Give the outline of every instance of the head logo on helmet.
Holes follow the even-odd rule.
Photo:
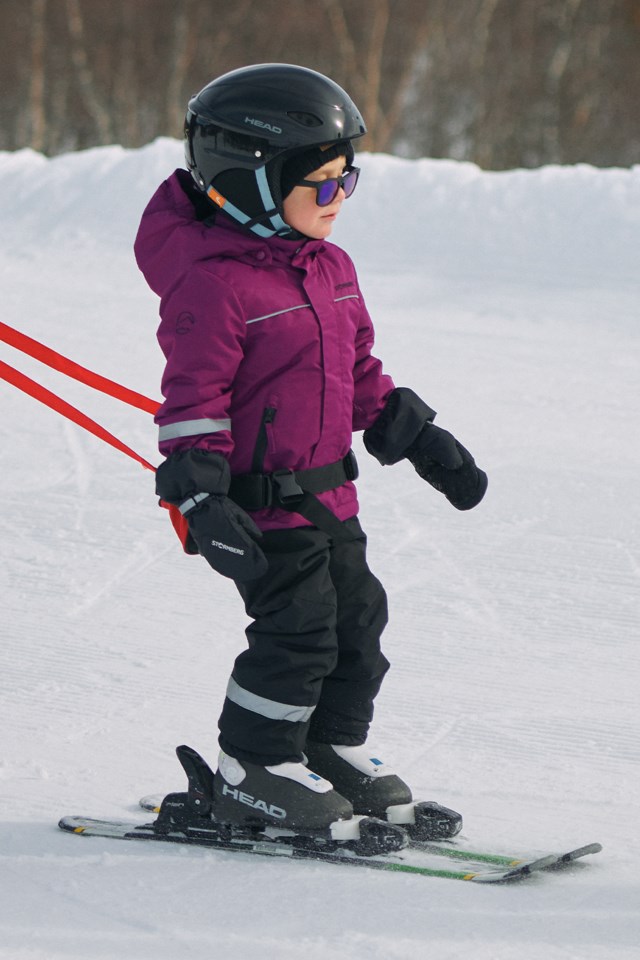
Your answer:
[[[211,189],[225,198],[224,211],[259,236],[267,237],[290,232],[282,217],[281,173],[283,164],[294,155],[322,145],[345,143],[345,155],[353,156],[350,141],[364,135],[367,129],[358,109],[346,92],[328,77],[307,68],[289,64],[261,64],[232,71],[212,81],[189,101],[185,124],[185,151],[186,163],[199,189],[208,194]]]
[[[282,134],[282,128],[260,120],[255,118],[246,117],[244,122],[269,131],[275,134]]]

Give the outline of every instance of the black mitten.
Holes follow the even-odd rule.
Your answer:
[[[187,520],[189,531],[198,548],[199,552],[216,571],[236,581],[243,582],[262,576],[267,570],[268,562],[257,541],[263,535],[247,513],[226,495],[230,484],[229,462],[219,454],[197,449],[192,449],[171,456],[159,467],[156,476],[156,491],[162,500],[176,505]]]
[[[467,510],[476,506],[483,498],[488,485],[488,479],[486,473],[477,467],[471,454],[448,432],[429,422],[425,424],[416,440],[406,452],[406,456],[413,465],[419,475],[446,497],[453,506],[460,510]]]
[[[384,465],[393,464],[404,458],[409,459],[419,475],[447,497],[450,503],[460,510],[467,510],[477,505],[485,494],[488,482],[486,474],[476,466],[472,456],[451,434],[432,423],[436,413],[409,388],[394,388],[382,412],[373,425],[364,432],[363,438],[366,449]]]

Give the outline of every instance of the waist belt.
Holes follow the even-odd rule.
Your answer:
[[[300,471],[278,470],[268,474],[248,474],[232,477],[228,496],[246,511],[255,511],[271,507],[278,507],[300,515],[335,539],[347,540],[352,538],[343,523],[315,495],[338,487],[358,477],[358,465],[352,450],[342,460],[323,466]]]

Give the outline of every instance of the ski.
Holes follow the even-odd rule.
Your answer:
[[[198,845],[224,851],[309,860],[482,883],[505,883],[527,878],[547,868],[563,865],[601,848],[597,843],[561,854],[532,858],[515,858],[495,853],[465,850],[450,838],[456,834],[448,831],[442,841],[442,829],[458,832],[461,826],[461,816],[434,803],[415,803],[411,811],[415,821],[406,829],[385,820],[364,816],[336,820],[321,830],[302,830],[280,827],[260,816],[233,823],[215,817],[214,774],[204,759],[190,747],[182,744],[175,751],[187,778],[187,792],[166,794],[163,798],[145,797],[140,801],[141,807],[158,815],[152,824],[65,816],[58,823],[62,830],[78,835],[117,839]],[[438,837],[427,842],[420,837]]]
[[[456,843],[445,842],[428,842],[410,840],[409,844],[410,848],[424,851],[453,860],[462,860],[475,863],[508,867],[514,867],[527,862],[525,858],[489,852],[464,849]],[[549,861],[540,869],[561,869],[588,855],[595,854],[602,850],[602,844],[595,842],[558,854],[550,854],[540,858]]]
[[[67,815],[58,822],[61,830],[81,836],[140,841],[179,843],[210,847],[221,851],[305,860],[361,867],[383,871],[403,872],[422,876],[489,884],[506,883],[525,879],[548,866],[552,858],[547,857],[498,869],[494,868],[484,871],[433,866],[419,860],[419,851],[407,850],[404,854],[392,853],[369,857],[356,854],[351,850],[331,849],[323,850],[316,846],[307,846],[309,837],[278,836],[278,832],[264,834],[265,838],[224,836],[224,830],[199,827],[187,827],[159,833],[153,825],[114,820],[101,820]]]
[[[409,848],[454,861],[463,861],[467,863],[514,869],[532,863],[542,864],[534,869],[557,870],[569,866],[577,860],[589,855],[596,854],[602,850],[602,844],[595,842],[561,853],[556,853],[536,857],[532,859],[525,856],[496,853],[483,850],[465,849],[457,840],[447,841],[423,841],[409,838]],[[155,794],[142,797],[139,801],[139,805],[143,810],[154,813],[159,813],[163,797]]]

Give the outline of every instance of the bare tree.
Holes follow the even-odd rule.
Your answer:
[[[113,143],[112,126],[112,115],[102,87],[97,80],[91,65],[88,46],[91,41],[86,35],[80,0],[65,0],[71,50],[71,60],[74,67],[79,87],[86,107],[95,124],[98,135],[98,143]]]
[[[192,0],[183,0],[183,3],[176,5],[173,20],[173,30],[174,40],[172,53],[168,67],[166,89],[166,98],[167,128],[178,131],[184,115],[184,89],[187,75],[192,62],[195,50],[195,38],[193,34],[193,23],[195,11],[195,5]]]
[[[46,116],[45,109],[45,48],[46,38],[45,23],[47,0],[31,0],[31,22],[32,26],[31,41],[31,60],[29,97],[30,119],[30,145],[36,150],[42,150],[45,145]]]

